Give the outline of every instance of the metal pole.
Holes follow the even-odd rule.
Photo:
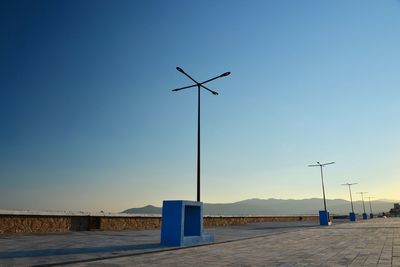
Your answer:
[[[322,187],[323,195],[324,207],[324,211],[327,212],[325,191],[324,184],[323,170],[322,169],[324,166],[333,164],[336,162],[323,163],[322,165],[318,160],[317,163],[318,164],[308,165],[308,167],[320,167],[321,177]]]
[[[366,213],[364,200],[363,197],[363,192],[361,192],[362,199],[363,205],[364,213]]]
[[[215,91],[203,85],[211,81],[215,80],[219,78],[225,77],[231,74],[230,72],[226,72],[213,78],[212,78],[200,83],[198,82],[194,79],[181,68],[180,67],[176,67],[177,70],[186,76],[195,83],[191,85],[178,88],[171,90],[174,91],[174,92],[187,89],[192,88],[197,86],[198,90],[198,120],[197,118],[198,125],[198,129],[197,136],[198,134],[197,143],[197,201],[200,202],[200,105],[201,101],[200,100],[200,91],[201,87],[214,95],[218,95],[218,92]]]
[[[200,202],[200,85],[198,85],[198,130],[197,155],[197,201]]]
[[[371,197],[369,197],[370,213],[372,214],[372,210],[371,201]]]
[[[351,186],[352,185],[348,184],[350,196],[351,202],[352,213],[354,213],[353,201],[352,200]]]
[[[325,212],[327,212],[326,204],[325,193],[324,186],[323,173],[323,169],[322,171],[323,166],[321,164],[320,167],[321,172],[322,188],[323,192],[324,208]]]

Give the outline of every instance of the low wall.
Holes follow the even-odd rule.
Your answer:
[[[87,230],[89,227],[89,217],[85,216],[86,217],[51,216],[43,216],[21,215],[0,215],[0,234],[9,233],[38,233],[57,232],[78,231]]]
[[[102,230],[141,230],[156,229],[160,228],[161,224],[161,217],[102,217],[99,229]]]
[[[53,215],[49,214],[41,215],[0,214],[0,234],[19,233],[39,233],[60,232],[77,231],[100,230],[134,230],[159,229],[161,225],[161,216],[148,216],[128,215],[114,216],[68,215]],[[318,216],[310,215],[298,215],[296,216],[208,216],[204,217],[204,227],[212,227],[247,224],[259,222],[288,221],[318,221]]]
[[[319,221],[319,217],[315,215],[301,215],[299,216],[226,216],[216,217],[214,216],[204,217],[203,221],[204,227],[213,227],[222,226],[237,225],[254,223],[261,222],[282,222],[305,221],[315,221],[315,222]]]

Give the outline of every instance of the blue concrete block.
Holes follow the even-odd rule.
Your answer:
[[[214,241],[214,237],[211,235],[203,233],[203,214],[202,210],[203,206],[201,202],[178,200],[174,200],[170,201],[163,201],[161,234],[161,244],[168,246],[184,246],[193,245],[201,243],[208,243]]]
[[[363,220],[367,220],[368,218],[368,217],[367,213],[364,213],[362,214]]]
[[[350,212],[349,215],[350,222],[351,221],[356,221],[356,214],[354,212]]]
[[[196,205],[184,205],[184,236],[201,236],[202,232],[202,215],[201,208],[203,207]]]
[[[374,218],[374,214],[372,213],[370,213],[370,219],[373,219]]]
[[[329,212],[322,210],[320,212],[319,210],[319,215],[320,225],[330,225],[330,223]]]

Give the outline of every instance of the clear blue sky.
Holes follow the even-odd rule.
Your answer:
[[[195,199],[196,190],[196,89],[174,93],[169,89],[192,84],[174,68],[179,65],[201,81],[227,71],[232,71],[231,76],[214,82],[210,87],[219,91],[219,97],[202,92],[202,201],[207,202],[229,202],[252,198],[298,198],[321,197],[319,170],[306,167],[316,161],[337,161],[326,169],[326,198],[347,198],[347,190],[339,184],[349,181],[359,183],[355,191],[367,191],[377,198],[399,199],[400,173],[400,89],[400,5],[398,1],[347,1],[277,1],[144,1],[1,1],[0,9],[0,209],[47,209],[56,210],[117,211],[146,204],[160,205],[163,199]]]

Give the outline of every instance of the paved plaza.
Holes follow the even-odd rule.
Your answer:
[[[29,266],[51,264],[57,265],[66,264],[72,266],[400,266],[400,218],[388,218],[355,222],[338,222],[328,227],[322,227],[312,223],[303,222],[281,223],[260,223],[248,225],[229,227],[222,227],[205,230],[215,234],[216,240],[214,244],[183,248],[167,248],[159,245],[160,232],[155,230],[150,231],[75,232],[58,234],[6,235],[0,236],[0,266]]]

